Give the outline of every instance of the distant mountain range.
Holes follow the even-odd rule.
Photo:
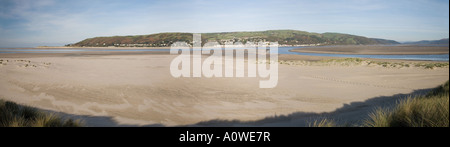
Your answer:
[[[443,45],[447,44],[448,46],[449,42],[449,38],[445,38],[447,39],[435,40],[426,40],[414,42],[406,42],[402,44],[430,44]]]
[[[246,32],[234,32],[212,33],[202,33],[202,42],[203,44],[209,41],[216,41],[222,44],[229,42],[235,42],[239,41],[245,44],[247,41],[256,42],[277,42],[281,45],[363,45],[386,44],[401,44],[393,40],[380,39],[339,33],[315,33],[293,30],[270,30],[268,31]],[[86,39],[77,43],[67,45],[71,46],[100,47],[112,46],[121,47],[166,47],[177,41],[184,41],[192,45],[192,33],[159,33],[159,34],[128,36],[97,37]]]

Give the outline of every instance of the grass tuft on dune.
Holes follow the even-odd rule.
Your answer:
[[[6,101],[0,100],[0,127],[80,127],[84,125],[78,120],[64,119],[54,114],[50,114],[42,112],[33,107],[19,105],[13,102]]]
[[[316,61],[293,61],[279,60],[279,64],[292,65],[297,65],[304,66],[308,65],[323,66],[335,65],[344,66],[365,66],[374,67],[395,68],[408,68],[412,67],[424,69],[429,69],[446,68],[450,67],[448,62],[415,62],[411,61],[407,62],[396,62],[376,61],[368,59],[354,58],[342,58],[340,59],[331,59]]]
[[[374,112],[370,115],[370,119],[366,120],[364,125],[371,127],[449,127],[449,84],[448,80],[445,84],[430,91],[427,95],[413,98],[409,98],[405,100],[399,102],[395,108],[391,110],[383,109],[379,109]]]
[[[446,83],[430,91],[427,95],[407,98],[407,99],[399,101],[395,107],[391,109],[382,109],[380,108],[369,114],[369,118],[360,126],[365,127],[449,127],[449,80]],[[315,120],[309,127],[340,127],[334,120],[330,119],[323,119],[321,120]]]
[[[309,124],[309,127],[335,127],[337,126],[336,122],[330,119],[325,118],[320,120],[315,120],[314,122]]]

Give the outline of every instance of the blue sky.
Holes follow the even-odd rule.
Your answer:
[[[196,33],[242,31],[258,31],[267,30],[290,29],[321,33],[328,32],[335,32],[359,35],[368,37],[390,39],[401,41],[436,40],[449,37],[449,0],[443,0],[152,0],[4,0],[0,0],[0,47],[29,47],[41,45],[61,45],[78,42],[89,37],[123,35],[140,35],[164,32],[192,32]]]

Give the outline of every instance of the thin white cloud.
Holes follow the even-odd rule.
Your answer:
[[[25,18],[34,12],[32,11],[38,9],[45,7],[51,6],[56,3],[55,2],[54,0],[5,0],[4,4],[5,3],[7,3],[10,5],[6,6],[5,6],[1,8],[6,10],[4,12],[3,10],[0,16],[5,17],[11,18],[12,17],[23,17]]]
[[[442,30],[441,26],[448,26],[448,17],[443,19],[443,22],[437,23],[441,16],[428,16],[424,22],[422,17],[405,12],[397,12],[398,14],[387,14],[386,10],[391,11],[407,7],[412,11],[423,7],[427,10],[448,12],[448,7],[438,6],[442,2],[434,1],[412,0],[404,0],[393,2],[385,0],[338,0],[316,1],[284,0],[262,1],[242,1],[238,0],[220,1],[201,0],[189,1],[175,1],[171,3],[164,1],[151,2],[146,4],[129,3],[124,1],[116,2],[93,1],[89,0],[69,1],[39,0],[1,0],[0,4],[6,1],[12,4],[7,6],[0,5],[0,18],[19,20],[12,25],[5,22],[6,26],[0,26],[0,40],[5,37],[32,43],[73,43],[91,37],[121,35],[136,35],[166,32],[196,32],[200,33],[211,32],[242,31],[256,31],[274,29],[294,29],[315,32],[336,32],[353,34],[371,37],[382,34],[378,32],[395,31],[401,40],[402,32],[405,37],[414,37],[422,39],[422,34],[443,34],[438,32]],[[417,34],[412,36],[411,31]],[[448,37],[448,28],[446,32]]]

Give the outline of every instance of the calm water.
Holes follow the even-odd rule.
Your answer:
[[[290,54],[297,55],[320,56],[335,57],[358,58],[364,58],[387,59],[393,59],[414,60],[418,60],[441,61],[449,61],[449,54],[433,55],[362,55],[340,54],[335,54],[313,53],[309,53],[291,52],[290,50],[297,48],[302,48],[300,47],[279,47],[279,54]],[[0,53],[68,53],[79,52],[102,51],[106,52],[111,51],[119,52],[123,51],[130,52],[137,52],[166,51],[170,51],[167,49],[91,49],[87,48],[83,49],[20,49],[7,48],[3,49],[0,49]]]
[[[315,53],[306,53],[294,52],[290,52],[290,50],[300,47],[280,47],[279,50],[279,54],[290,54],[299,55],[318,56],[337,57],[357,58],[366,58],[385,59],[394,59],[413,60],[419,60],[438,61],[449,61],[449,54],[429,55],[363,55],[343,54],[335,54]]]

